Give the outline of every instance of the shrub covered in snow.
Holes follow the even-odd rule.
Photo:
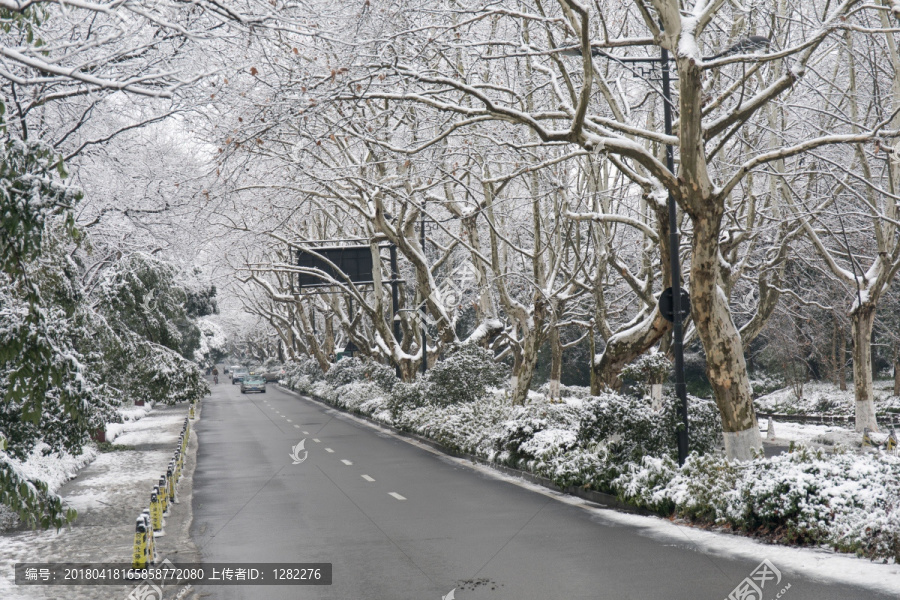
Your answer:
[[[447,356],[436,364],[427,374],[426,380],[431,401],[439,405],[445,405],[466,402],[473,402],[486,394],[488,388],[500,385],[506,377],[506,368],[494,361],[492,353],[476,345],[468,344],[461,344],[450,350]]]
[[[427,404],[424,383],[420,380],[418,381],[409,383],[405,382],[397,382],[393,387],[388,402],[388,408],[395,419],[399,417],[403,411],[418,408]]]
[[[347,357],[334,364],[325,375],[325,381],[335,388],[355,382],[369,381],[375,383],[383,390],[389,392],[397,380],[393,370],[389,367],[380,363],[355,357]]]
[[[354,382],[340,387],[335,390],[335,404],[343,408],[352,412],[370,413],[382,409],[386,406],[385,392],[381,387],[374,382]],[[361,407],[368,404],[369,411],[363,411]],[[370,403],[377,400],[375,404]]]
[[[645,455],[677,457],[676,431],[681,421],[677,411],[677,399],[670,395],[665,397],[662,411],[654,411],[642,400],[633,397],[616,394],[604,394],[585,403],[585,408],[578,432],[579,440],[586,446],[603,445],[613,461],[623,463],[629,462],[640,463]],[[718,413],[713,402],[690,397],[688,409],[691,447],[701,453],[710,452],[719,446],[721,437]]]
[[[801,447],[794,452],[742,463],[729,462],[719,454],[691,455],[682,470],[670,459],[660,460],[645,458],[640,465],[633,465],[612,483],[618,495],[626,501],[666,514],[672,514],[695,521],[718,524],[753,534],[764,534],[793,544],[824,544],[839,550],[873,558],[900,560],[900,459],[886,454],[826,453]]]
[[[622,377],[632,380],[641,384],[659,384],[664,382],[672,368],[672,364],[663,353],[656,352],[651,352],[642,355],[624,368],[621,373]]]
[[[289,364],[285,366],[284,382],[289,388],[298,390],[303,393],[310,393],[309,387],[314,383],[324,379],[325,375],[318,363],[314,358],[306,357]]]

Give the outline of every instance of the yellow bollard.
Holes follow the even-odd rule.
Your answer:
[[[159,490],[158,486],[154,486],[151,496],[150,512],[152,521],[152,527],[155,535],[159,536],[163,535],[162,530],[163,526],[162,509],[159,494]]]
[[[195,417],[195,411],[193,403],[190,407],[189,413],[189,417],[190,419],[194,419]]]
[[[161,476],[159,480],[159,486],[160,494],[159,499],[161,504],[162,514],[167,516],[168,512],[168,493],[167,480],[165,476]]]
[[[892,429],[890,434],[886,443],[886,447],[887,451],[893,453],[897,448],[898,442],[895,431]]]
[[[170,503],[175,503],[176,499],[175,487],[174,480],[174,468],[172,463],[170,463],[167,469],[166,478],[167,476],[167,485],[168,499]]]
[[[147,536],[146,529],[143,517],[138,517],[136,524],[132,565],[133,569],[143,569],[147,567]]]
[[[155,543],[154,534],[151,523],[151,519],[149,509],[144,509],[141,516],[143,520],[145,529],[147,533],[147,546],[148,564],[154,564],[156,556],[155,549]]]

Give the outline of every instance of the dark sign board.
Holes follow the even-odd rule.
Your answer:
[[[302,268],[315,269],[322,271],[338,282],[345,283],[347,277],[354,283],[371,283],[373,279],[373,262],[370,246],[345,246],[343,247],[311,248],[298,250],[298,266]],[[329,280],[311,273],[298,273],[298,281],[300,288],[319,286],[333,285]],[[326,262],[323,258],[335,265],[336,269]]]
[[[670,286],[662,292],[659,299],[658,304],[661,315],[670,322],[674,322],[675,313],[674,308],[674,294],[673,290]],[[690,298],[688,292],[682,287],[680,293],[681,298],[680,309],[682,321],[686,320],[690,316],[691,312]]]

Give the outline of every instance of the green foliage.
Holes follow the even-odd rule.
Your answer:
[[[60,500],[39,482],[29,482],[8,460],[25,458],[39,440],[45,442],[49,450],[79,454],[91,432],[113,418],[118,401],[140,399],[162,402],[193,401],[208,392],[198,367],[185,359],[199,346],[200,334],[184,308],[189,295],[176,282],[175,269],[151,257],[136,254],[100,274],[100,284],[87,291],[83,286],[84,265],[76,259],[81,236],[74,226],[72,210],[82,194],[65,183],[61,159],[46,145],[14,138],[0,120],[0,356],[0,426],[5,448],[0,451],[0,501],[18,513],[22,521],[36,527],[58,527],[74,518],[75,512],[64,510]],[[212,287],[195,302],[197,313],[210,305]]]
[[[135,446],[127,445],[123,445],[117,444],[110,442],[97,442],[97,449],[101,452],[105,453],[109,452],[126,451],[135,450]]]
[[[6,134],[0,141],[0,234],[0,271],[22,277],[27,262],[36,258],[41,252],[45,236],[45,226],[52,217],[62,217],[66,228],[73,237],[77,235],[71,210],[81,196],[80,192],[63,184],[57,179],[57,175],[63,176],[62,161],[48,146],[39,142],[27,142]]]
[[[427,399],[420,381],[414,382],[404,382],[400,381],[394,385],[388,400],[387,406],[391,413],[393,419],[397,419],[404,410],[418,408],[427,405]]]
[[[39,527],[46,529],[52,527],[59,529],[76,518],[77,514],[74,509],[63,509],[61,497],[49,493],[45,483],[38,481],[30,481],[11,464],[3,460],[3,453],[0,451],[0,502],[15,511],[23,523],[34,528]]]
[[[389,367],[380,363],[355,357],[349,357],[340,360],[331,367],[325,377],[325,381],[334,388],[356,382],[373,382],[386,392],[390,392],[397,380],[393,370]]]
[[[192,318],[196,318],[218,313],[218,308],[216,300],[217,289],[214,285],[196,290],[187,290],[184,306],[187,316]]]
[[[200,346],[200,330],[189,318],[185,307],[188,299],[188,293],[176,281],[177,272],[172,266],[147,254],[135,253],[108,270],[99,288],[98,296],[106,318],[117,332],[129,331],[153,344],[159,345],[177,352],[186,358],[193,358],[193,352]]]
[[[463,344],[449,350],[448,355],[427,372],[426,379],[427,393],[433,403],[440,405],[473,402],[484,396],[489,388],[501,385],[505,380],[507,374],[504,366],[495,362],[491,352],[476,345]]]
[[[659,412],[652,410],[645,400],[616,394],[605,394],[586,403],[578,434],[579,441],[586,446],[602,444],[613,463],[640,463],[645,456],[677,458],[676,432],[681,422],[677,409],[678,399],[671,395],[664,397],[663,410]],[[691,448],[702,454],[709,453],[720,445],[721,429],[718,412],[714,404],[705,400],[690,397],[688,408]]]

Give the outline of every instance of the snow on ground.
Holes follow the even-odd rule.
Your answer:
[[[112,442],[123,432],[127,430],[127,426],[131,423],[139,420],[148,414],[152,409],[152,405],[146,405],[142,406],[133,406],[121,408],[118,411],[124,423],[108,423],[106,426],[106,441]]]
[[[845,427],[833,425],[807,424],[795,423],[775,420],[774,427],[775,439],[767,438],[769,419],[759,418],[759,426],[764,439],[768,444],[789,446],[791,442],[815,446],[823,445],[830,446],[841,444],[850,448],[860,448],[862,436],[851,427]]]
[[[94,461],[79,472],[76,478],[62,486],[58,491],[66,505],[78,510],[78,518],[70,527],[59,531],[41,531],[19,530],[0,535],[0,598],[64,598],[68,600],[94,600],[126,597],[133,586],[74,586],[70,587],[16,586],[13,581],[14,564],[18,562],[57,562],[130,563],[133,543],[135,518],[148,505],[150,493],[172,458],[188,408],[182,406],[158,406],[140,420],[124,423],[117,442],[136,449],[99,453]],[[188,493],[175,508],[166,528],[170,534],[156,541],[160,558],[171,556],[177,558],[179,549],[183,551],[188,530],[190,498]],[[188,472],[179,485],[179,494],[183,491],[190,476]]]
[[[848,383],[848,389],[843,391],[830,382],[808,382],[802,386],[802,397],[798,399],[794,388],[790,386],[760,397],[754,402],[762,412],[770,412],[784,414],[832,415],[838,416],[853,415],[855,410],[852,382]],[[893,381],[878,380],[874,382],[873,394],[877,412],[882,413],[891,409],[900,410],[900,398],[892,395]]]
[[[50,447],[42,442],[37,444],[25,461],[10,460],[30,479],[37,479],[47,483],[50,491],[55,492],[67,481],[75,477],[78,471],[98,456],[97,450],[91,445],[83,445],[81,454],[74,456],[68,453],[52,453],[44,455],[43,451]],[[114,432],[114,437],[134,427],[134,423],[148,414],[151,409],[150,405],[142,407],[127,407],[120,409],[119,413],[126,422],[107,424],[107,440],[111,442],[110,431]]]
[[[97,455],[97,451],[91,446],[84,446],[80,455],[74,456],[67,453],[60,454],[52,453],[45,456],[42,452],[50,447],[42,442],[35,446],[28,458],[22,462],[14,460],[10,461],[20,468],[22,473],[30,479],[44,481],[48,485],[50,492],[55,492],[67,481],[75,477],[78,470],[93,460]]]

